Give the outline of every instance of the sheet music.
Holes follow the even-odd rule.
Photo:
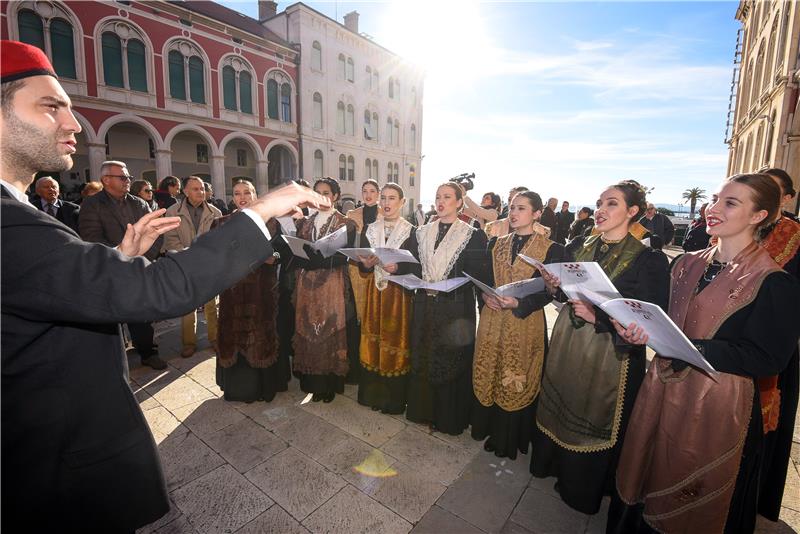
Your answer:
[[[543,291],[545,288],[543,279],[539,278],[529,279],[519,281],[506,284],[497,288],[493,288],[469,275],[467,272],[462,273],[482,291],[497,297],[509,297],[522,298],[531,294]]]
[[[289,216],[285,216],[283,217],[278,217],[275,219],[279,222],[281,230],[284,235],[296,236],[296,226],[295,222],[293,218]]]
[[[444,280],[437,282],[427,282],[412,274],[404,275],[392,275],[387,277],[387,280],[398,284],[407,289],[413,290],[422,289],[434,291],[450,292],[469,282],[468,277],[460,277]]]
[[[359,261],[359,256],[366,257],[374,255],[378,257],[381,265],[385,265],[401,263],[419,263],[410,252],[404,249],[396,249],[381,247],[376,248],[343,248],[338,251],[349,258],[357,262]]]
[[[347,243],[347,226],[342,226],[341,228],[317,240],[312,246],[321,253],[326,258],[334,255],[340,249],[346,247]]]
[[[291,250],[293,255],[305,259],[309,259],[308,256],[303,248],[304,245],[309,245],[313,247],[313,243],[293,236],[282,234],[282,238],[286,241],[289,246]]]

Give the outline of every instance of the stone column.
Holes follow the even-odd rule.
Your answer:
[[[268,160],[258,160],[256,167],[256,187],[258,195],[262,195],[266,193],[269,188],[268,177]]]
[[[88,154],[90,175],[91,181],[100,181],[100,169],[102,164],[106,159],[106,145],[103,143],[88,143]]]
[[[172,167],[171,156],[172,152],[169,150],[155,150],[155,160],[157,185],[161,180],[167,176],[172,175]]]
[[[224,155],[213,155],[211,158],[211,181],[215,194],[216,198],[228,198],[228,193],[226,186],[227,181],[225,174],[225,159]]]

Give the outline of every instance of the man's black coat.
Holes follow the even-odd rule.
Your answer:
[[[153,521],[168,511],[167,493],[155,443],[127,380],[127,363],[119,323],[150,321],[182,316],[230,286],[262,264],[273,252],[260,230],[245,214],[234,215],[227,224],[198,238],[190,248],[152,263],[142,257],[130,258],[104,245],[87,243],[66,226],[45,213],[14,199],[3,189],[1,222],[2,232],[2,402],[2,530],[10,532],[107,532],[128,531]]]
[[[80,206],[71,202],[60,200],[61,204],[58,208],[56,212],[55,218],[63,223],[77,233],[79,231],[78,227],[79,223],[78,221],[80,210]],[[34,206],[43,211],[45,211],[40,197],[35,197],[30,200]]]

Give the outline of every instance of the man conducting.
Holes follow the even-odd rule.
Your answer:
[[[170,506],[155,443],[126,379],[127,366],[118,323],[152,321],[183,315],[241,279],[273,254],[264,220],[296,212],[302,205],[327,206],[330,202],[311,191],[292,184],[262,197],[219,229],[199,237],[188,250],[171,254],[152,264],[141,256],[160,234],[177,226],[175,218],[161,218],[163,209],[147,215],[128,229],[118,249],[82,241],[74,231],[30,204],[24,194],[37,171],[59,172],[70,169],[80,127],[71,111],[71,101],[58,82],[50,62],[40,49],[15,41],[0,42],[0,128],[2,281],[2,400],[2,531],[16,532],[130,532],[163,516]]]

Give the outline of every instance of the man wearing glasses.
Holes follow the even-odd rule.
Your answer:
[[[100,174],[103,190],[97,194],[85,199],[82,205],[79,220],[79,233],[82,239],[88,242],[100,243],[113,247],[121,243],[128,225],[136,223],[141,217],[151,211],[148,205],[142,199],[130,194],[131,178],[125,163],[120,161],[106,161],[101,165]],[[128,323],[128,327],[134,347],[142,358],[142,364],[155,369],[164,369],[167,365],[158,356],[154,343],[154,332],[152,323]],[[162,243],[160,236],[144,256],[151,261],[158,257]]]

